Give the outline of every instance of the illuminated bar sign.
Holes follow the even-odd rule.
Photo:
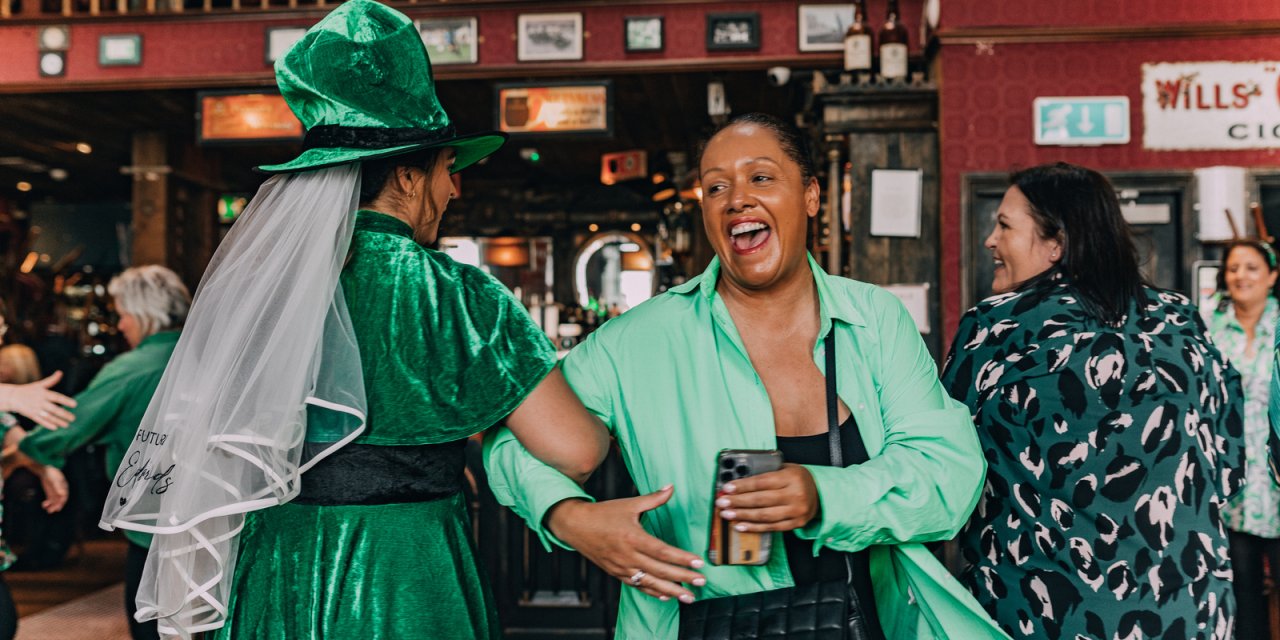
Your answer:
[[[516,134],[546,134],[579,133],[608,135],[612,133],[613,117],[611,86],[610,81],[596,81],[545,85],[507,84],[497,86],[496,110],[497,128],[501,131]]]
[[[1269,149],[1280,146],[1280,62],[1196,62],[1143,64],[1144,148],[1165,150],[1210,149]]]
[[[275,141],[296,141],[301,139],[304,132],[301,124],[293,114],[281,95],[273,93],[202,93],[198,96],[200,124],[199,129],[199,142],[206,143]]]

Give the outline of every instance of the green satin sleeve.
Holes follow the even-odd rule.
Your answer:
[[[506,287],[485,272],[413,243],[408,224],[376,212],[360,211],[349,260],[341,279],[361,353],[369,410],[367,431],[356,442],[384,445],[433,444],[464,438],[490,427],[512,412],[556,365],[556,355],[553,346]]]

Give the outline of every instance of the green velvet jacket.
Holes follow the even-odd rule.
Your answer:
[[[415,243],[410,226],[396,218],[372,211],[358,211],[349,260],[340,278],[361,354],[368,407],[367,429],[355,442],[391,446],[433,444],[459,440],[489,428],[512,412],[557,364],[553,346],[506,287],[485,272]]]
[[[119,356],[109,363],[96,375],[87,388],[75,397],[74,421],[65,429],[49,430],[42,427],[34,430],[20,442],[19,449],[40,464],[62,467],[68,454],[77,448],[91,444],[105,445],[105,460],[108,477],[113,479],[136,433],[178,340],[179,331],[165,331],[145,338],[133,349]],[[138,545],[149,548],[151,538],[150,534],[124,529],[125,538]]]

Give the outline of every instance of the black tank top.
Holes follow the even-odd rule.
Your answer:
[[[845,579],[847,572],[844,556],[848,555],[853,572],[852,583],[873,639],[880,640],[884,638],[877,614],[869,570],[869,554],[867,550],[848,554],[824,547],[817,557],[813,555],[813,540],[801,540],[791,531],[782,535],[793,580],[797,584]],[[777,438],[778,447],[787,463],[829,466],[831,462],[829,435],[825,432],[815,435]],[[867,461],[869,457],[858,431],[854,417],[850,415],[840,426],[842,456],[846,464],[859,464]]]

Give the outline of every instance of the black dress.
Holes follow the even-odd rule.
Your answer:
[[[786,532],[782,536],[793,580],[797,585],[845,579],[848,575],[844,556],[849,558],[848,567],[852,568],[852,583],[873,640],[880,640],[884,638],[876,610],[869,569],[869,554],[867,550],[848,554],[824,547],[815,558],[813,554],[813,541],[800,539],[792,532]],[[824,433],[807,436],[777,438],[778,447],[787,463],[830,466],[831,462],[829,434]],[[859,434],[855,420],[852,415],[840,425],[841,446],[844,460],[853,465],[868,461],[869,457]]]

